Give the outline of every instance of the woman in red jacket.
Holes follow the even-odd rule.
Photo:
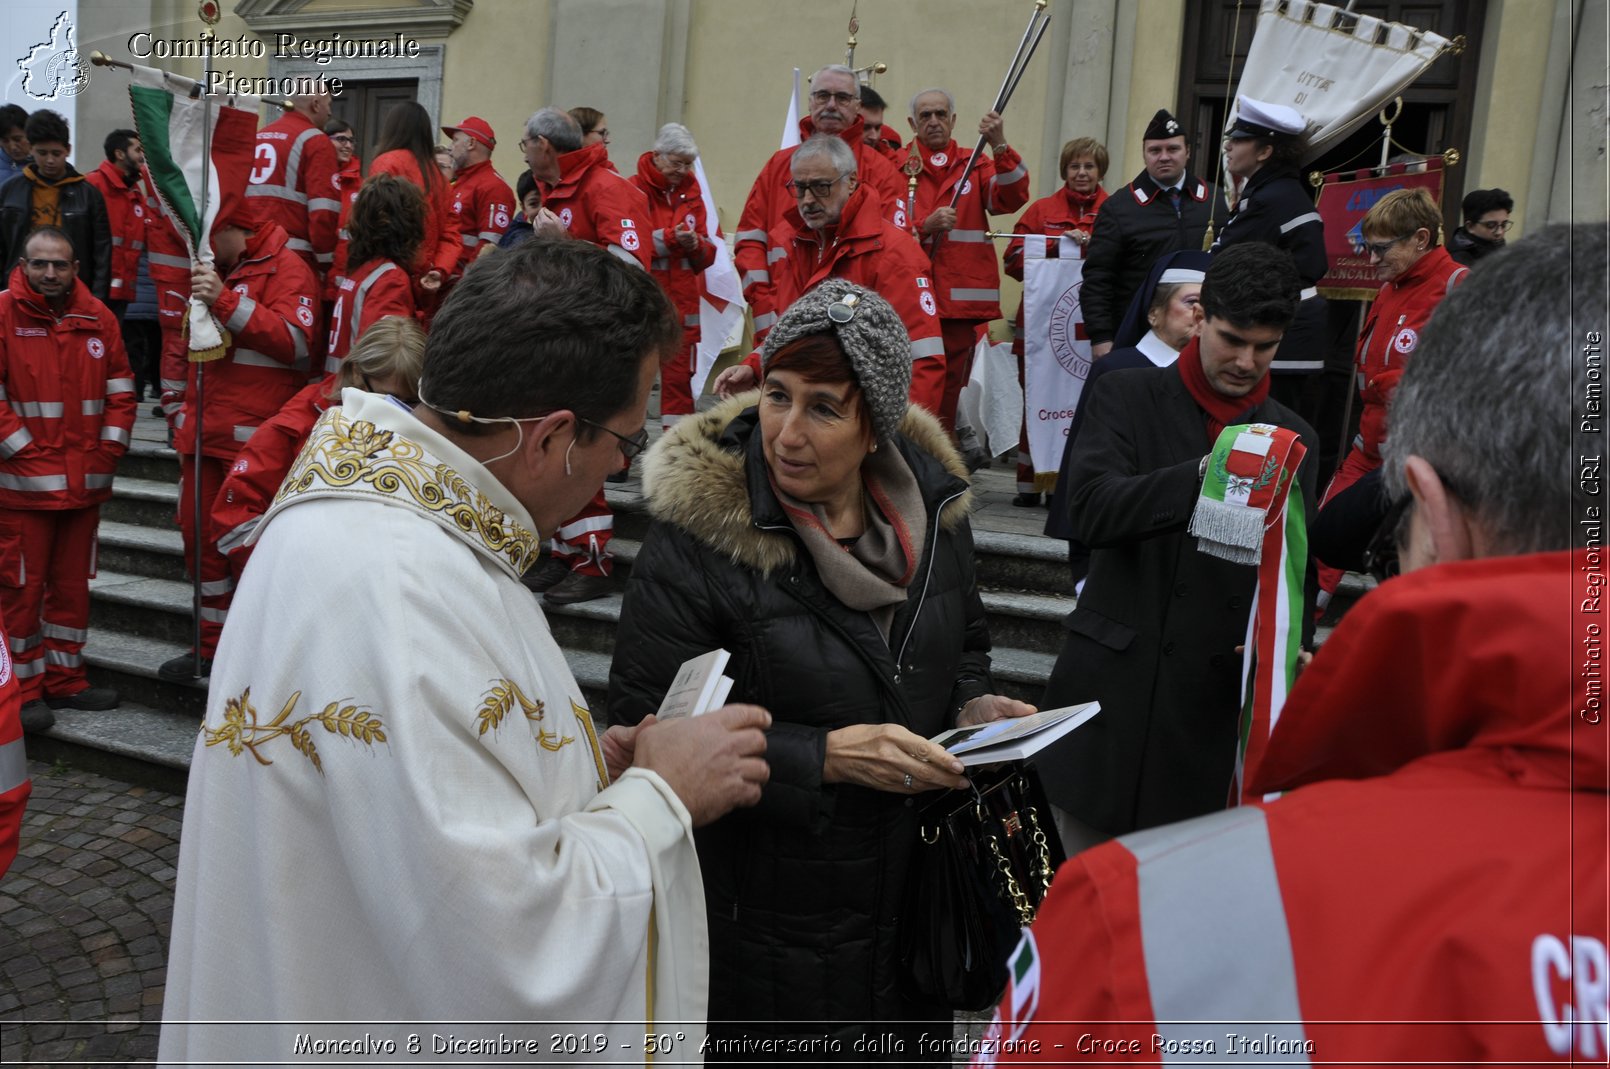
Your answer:
[[[716,248],[706,233],[707,221],[702,192],[693,169],[699,151],[689,131],[681,124],[669,123],[661,128],[652,150],[641,155],[632,183],[645,194],[649,207],[652,248],[651,272],[675,304],[683,325],[683,341],[678,353],[661,363],[661,419],[666,429],[696,409],[691,387],[692,353],[700,338],[700,299],[703,271],[715,261]]]
[[[450,187],[435,164],[433,127],[428,112],[415,101],[397,104],[387,115],[377,146],[379,153],[370,165],[370,175],[390,174],[405,179],[423,191],[428,205],[420,249],[413,265],[417,288],[425,293],[437,293],[457,263],[461,245],[458,221],[452,210],[453,199]]]
[[[1082,246],[1089,242],[1098,210],[1108,195],[1101,185],[1109,163],[1109,155],[1104,145],[1093,138],[1080,138],[1068,141],[1061,150],[1058,169],[1064,177],[1064,187],[1030,204],[1014,227],[1014,234],[1069,235],[1074,242]],[[1017,491],[1012,503],[1025,508],[1041,504],[1041,495],[1035,485],[1035,474],[1030,462],[1025,422],[1020,433]],[[1013,352],[1016,357],[1020,386],[1025,380],[1023,330],[1024,312],[1021,300],[1013,322]],[[1023,242],[1011,241],[1005,253],[1005,268],[1008,275],[1021,282],[1023,278]]]
[[[370,177],[363,187],[348,219],[350,267],[336,285],[336,297],[330,311],[325,374],[335,373],[370,325],[389,315],[414,319],[416,308],[407,266],[414,262],[422,240],[427,208],[418,188],[388,173]]]
[[[1455,262],[1440,241],[1441,211],[1425,189],[1400,189],[1387,194],[1371,208],[1360,223],[1364,249],[1383,284],[1367,312],[1355,355],[1361,402],[1359,433],[1323,495],[1321,507],[1381,464],[1381,446],[1386,438],[1387,405],[1434,309],[1468,274],[1470,269]],[[1341,569],[1322,565],[1319,572],[1321,590],[1327,594],[1335,589],[1342,575]]]

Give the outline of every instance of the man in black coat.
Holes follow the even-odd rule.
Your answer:
[[[1158,111],[1143,134],[1145,169],[1125,188],[1110,195],[1099,210],[1086,255],[1080,303],[1095,357],[1106,355],[1132,298],[1159,256],[1182,249],[1201,250],[1210,217],[1223,221],[1227,212],[1218,190],[1187,172],[1190,154],[1182,126],[1165,110]]]
[[[1075,535],[1092,549],[1087,585],[1064,625],[1069,631],[1049,682],[1042,708],[1099,699],[1103,711],[1038,762],[1070,853],[1106,837],[1200,815],[1224,807],[1229,796],[1237,737],[1243,641],[1256,583],[1256,568],[1202,553],[1186,528],[1198,498],[1206,461],[1223,426],[1265,422],[1297,431],[1309,452],[1297,474],[1306,501],[1314,501],[1316,435],[1297,415],[1268,397],[1268,368],[1298,305],[1300,283],[1287,253],[1252,242],[1216,255],[1204,278],[1198,310],[1199,332],[1171,367],[1122,370],[1101,377],[1093,391],[1070,463]],[[1311,638],[1310,612],[1302,612],[1304,639]]]
[[[67,234],[79,264],[79,277],[98,300],[107,300],[111,275],[111,233],[106,206],[100,192],[67,162],[71,152],[70,131],[65,119],[54,111],[40,110],[29,115],[25,129],[32,146],[32,161],[0,188],[0,249],[4,256],[4,270],[7,275],[22,255],[27,235],[40,226],[55,226]]]

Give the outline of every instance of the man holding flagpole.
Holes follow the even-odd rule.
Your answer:
[[[1114,371],[1093,387],[1070,462],[1075,535],[1092,549],[1089,575],[1041,704],[1051,707],[1099,699],[1103,714],[1051,750],[1040,767],[1070,854],[1099,840],[1224,808],[1232,795],[1243,688],[1242,655],[1260,569],[1250,566],[1267,556],[1271,567],[1296,556],[1299,582],[1273,585],[1294,597],[1284,620],[1299,631],[1282,644],[1267,627],[1258,645],[1293,653],[1310,637],[1310,597],[1302,503],[1314,501],[1314,465],[1300,460],[1316,443],[1309,425],[1269,397],[1268,366],[1297,307],[1300,282],[1288,255],[1255,242],[1214,257],[1196,311],[1201,328],[1173,366]],[[1285,531],[1286,509],[1300,521],[1283,548],[1265,545],[1266,531]],[[1287,662],[1270,651],[1261,662],[1266,674]]]
[[[252,433],[307,384],[311,371],[310,352],[319,315],[317,278],[304,259],[291,248],[289,236],[279,224],[260,222],[253,207],[260,202],[242,198],[213,225],[212,244],[217,266],[197,265],[192,274],[192,291],[229,333],[227,354],[208,368],[205,414],[196,404],[196,363],[191,363],[183,410],[177,414],[175,444],[181,463],[179,521],[186,544],[186,561],[196,561],[198,522],[192,511],[197,478],[204,512],[200,520],[201,647],[163,663],[158,672],[165,679],[184,680],[207,675],[226,618],[234,584],[210,522],[211,506],[235,457]]]

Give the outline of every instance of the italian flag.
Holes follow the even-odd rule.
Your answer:
[[[210,266],[213,262],[209,234],[216,219],[235,210],[244,199],[255,150],[258,98],[249,96],[207,97],[199,83],[153,68],[135,65],[130,86],[131,105],[150,176],[165,211],[185,239],[194,262]],[[191,361],[203,361],[222,357],[227,347],[221,328],[206,305],[192,297],[189,318]]]

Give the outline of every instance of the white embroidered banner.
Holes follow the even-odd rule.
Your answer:
[[[1028,441],[1037,484],[1049,490],[1058,471],[1072,417],[1091,367],[1091,344],[1085,332],[1080,300],[1084,248],[1067,236],[1024,235],[1024,336],[1025,370],[1024,407]]]
[[[1255,33],[1249,48],[1236,96],[1293,107],[1307,120],[1309,140],[1304,158],[1311,160],[1353,131],[1405,90],[1451,43],[1437,34],[1366,15],[1344,17],[1341,7],[1305,0],[1262,0]]]

